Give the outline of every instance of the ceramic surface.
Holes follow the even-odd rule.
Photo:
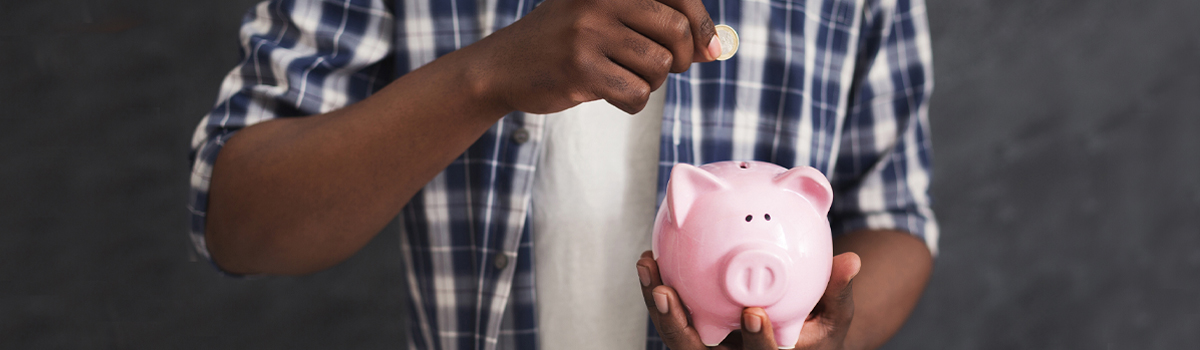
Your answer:
[[[832,199],[832,189],[823,174],[811,167],[784,168],[771,163],[750,161],[726,161],[697,166],[678,164],[673,168],[665,199],[657,215],[653,236],[653,249],[664,284],[675,288],[691,315],[693,323],[704,343],[711,346],[720,343],[730,331],[740,329],[740,312],[747,307],[763,307],[770,319],[780,348],[792,348],[797,341],[805,319],[822,295],[828,282],[832,261],[832,243],[827,215]]]

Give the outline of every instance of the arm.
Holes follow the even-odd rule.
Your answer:
[[[888,230],[863,230],[837,237],[834,243],[835,255],[853,251],[861,257],[861,271],[853,278],[853,318],[846,336],[846,349],[874,349],[880,347],[898,331],[914,308],[926,285],[932,269],[932,258],[924,242],[908,233]]]
[[[642,109],[651,91],[661,85],[669,71],[684,71],[691,62],[712,60],[712,24],[699,2],[682,2],[669,6],[647,0],[593,1],[549,0],[518,22],[409,73],[356,104],[354,96],[345,96],[347,107],[333,106],[339,98],[320,95],[329,76],[351,76],[383,59],[379,47],[390,44],[391,18],[380,1],[370,1],[372,8],[344,7],[355,18],[367,15],[368,35],[347,42],[369,42],[371,50],[340,46],[349,44],[322,42],[340,38],[343,32],[312,24],[313,18],[296,16],[278,2],[264,3],[243,29],[243,64],[227,77],[221,104],[201,124],[194,142],[197,157],[193,173],[193,237],[224,270],[237,273],[304,274],[336,264],[360,249],[421,188],[505,114],[515,110],[540,113],[556,112],[582,102],[602,98],[630,113]],[[305,118],[278,118],[281,110],[313,115]],[[303,55],[309,64],[277,61],[290,55]],[[294,48],[281,44],[280,37],[297,43]],[[289,6],[321,7],[301,2]],[[326,74],[308,74],[312,69],[321,70]],[[278,79],[271,73],[286,70]]]
[[[857,62],[851,108],[845,124],[838,162],[831,179],[836,196],[830,218],[835,233],[834,247],[835,253],[854,252],[861,257],[862,269],[853,282],[853,316],[845,341],[848,349],[874,349],[886,343],[902,326],[922,294],[932,269],[932,257],[936,252],[938,232],[928,193],[932,170],[929,138],[928,103],[933,83],[929,36],[924,0],[868,2]],[[864,138],[852,135],[871,135]]]
[[[239,132],[223,148],[213,169],[206,237],[213,260],[229,272],[299,274],[321,270],[342,261],[364,246],[424,184],[436,175],[509,110],[505,107],[486,98],[480,89],[460,89],[473,81],[470,71],[455,68],[470,64],[468,52],[458,51],[401,77],[370,98],[336,111],[305,118],[281,118],[253,125]]]

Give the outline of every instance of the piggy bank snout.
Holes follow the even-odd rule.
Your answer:
[[[788,254],[782,249],[777,247],[764,245],[748,245],[738,247],[726,255],[726,265],[721,276],[727,296],[733,301],[745,307],[764,307],[772,305],[779,301],[788,289]]]

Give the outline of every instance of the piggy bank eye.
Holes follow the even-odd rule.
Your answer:
[[[765,214],[764,213],[764,218],[766,221],[770,221],[771,219],[771,217],[769,213]]]
[[[748,215],[745,217],[745,221],[747,222],[751,222],[752,220],[752,215]]]

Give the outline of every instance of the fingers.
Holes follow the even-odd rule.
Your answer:
[[[706,349],[700,339],[696,330],[689,325],[685,309],[677,295],[673,289],[662,284],[657,265],[650,251],[645,251],[637,263],[637,268],[643,296],[652,321],[663,341],[670,349],[681,350]]]
[[[742,329],[741,329],[743,345],[743,349],[777,349],[778,346],[774,338],[774,331],[771,323],[766,313],[763,309],[756,307],[747,308],[742,311]]]
[[[834,256],[831,273],[830,280],[824,293],[803,328],[797,346],[799,348],[808,348],[831,342],[838,342],[846,336],[854,315],[854,307],[852,287],[852,281],[861,269],[861,258],[852,251]]]
[[[645,251],[640,258],[636,265],[642,292],[646,306],[650,309],[654,309],[654,301],[652,297],[652,290],[657,286],[662,284],[656,261],[653,259],[651,251]]]
[[[715,27],[706,9],[700,0],[632,0],[637,6],[630,6],[622,16],[622,23],[665,47],[671,52],[673,58],[670,72],[678,73],[686,71],[692,62],[710,62],[720,55],[720,48],[714,39]]]
[[[504,108],[542,114],[560,111],[580,103],[601,98],[628,113],[635,113],[643,109],[650,92],[661,86],[669,72],[683,72],[694,62],[708,62],[720,54],[719,45],[714,53],[709,50],[715,28],[700,0],[572,0],[568,1],[546,1],[518,21],[482,39],[458,56],[472,58],[471,71],[483,79],[476,79],[482,94]]]
[[[708,62],[716,59],[720,54],[720,49],[719,44],[715,44],[715,26],[709,15],[702,1],[698,0],[658,0],[662,3],[682,13],[687,18],[690,25],[694,53],[692,58],[694,62]]]
[[[592,78],[597,80],[590,85],[591,93],[607,101],[614,106],[629,114],[635,114],[644,108],[652,91],[649,83],[636,74],[612,61],[607,61],[597,66]]]
[[[650,86],[651,90],[657,90],[665,81],[675,59],[673,53],[658,43],[632,30],[623,30],[622,37],[619,41],[610,42],[604,50],[607,56],[615,63],[638,75]]]
[[[852,287],[852,280],[859,272],[861,268],[861,259],[856,253],[848,252],[834,256],[830,280],[826,290],[820,302],[825,303],[827,315],[832,320],[847,320],[853,316]]]
[[[654,288],[651,293],[655,306],[650,312],[657,330],[664,343],[671,349],[683,350],[694,349],[706,349],[696,330],[689,325],[686,313],[682,303],[673,289],[663,284]]]
[[[631,0],[639,5],[628,9],[622,15],[622,23],[639,34],[655,42],[669,51],[672,59],[669,71],[677,73],[685,71],[693,61],[695,50],[693,46],[692,27],[687,16],[677,10],[654,0]]]

